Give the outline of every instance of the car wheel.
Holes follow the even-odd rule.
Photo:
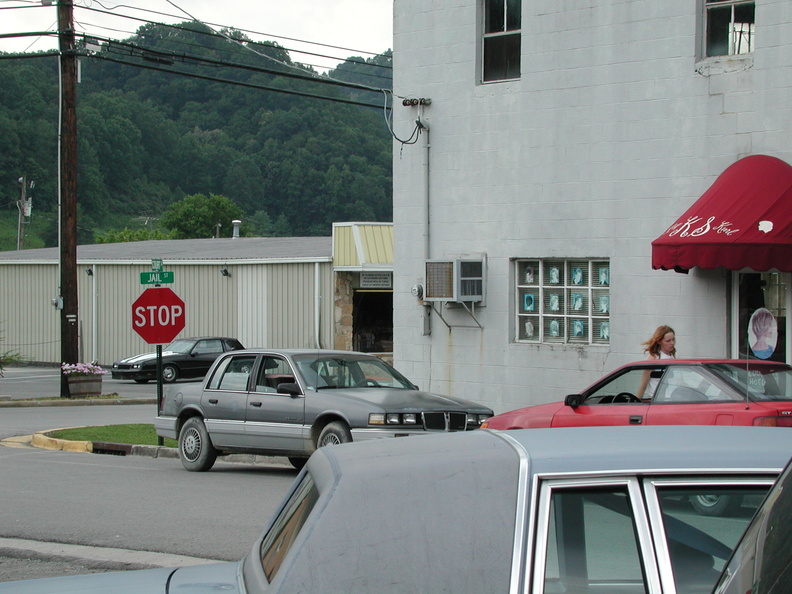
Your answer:
[[[140,384],[144,384],[148,382],[150,380],[146,379],[135,379],[134,382]]]
[[[183,465],[187,470],[201,472],[210,470],[216,460],[218,453],[212,444],[203,421],[200,417],[192,417],[184,423],[179,434],[179,455]]]
[[[295,469],[300,470],[304,467],[308,459],[303,457],[289,457],[288,459],[291,464]]]
[[[163,382],[167,383],[171,383],[176,381],[179,375],[178,370],[174,365],[165,365],[162,370],[162,378]]]
[[[725,495],[721,496],[715,495],[698,495],[690,497],[690,502],[696,511],[702,515],[711,516],[724,516],[733,515],[740,507],[742,503],[742,497]]]
[[[351,433],[345,423],[338,421],[333,421],[335,422],[328,423],[322,430],[317,441],[317,447],[322,447],[330,445],[334,445],[351,442],[352,440]]]

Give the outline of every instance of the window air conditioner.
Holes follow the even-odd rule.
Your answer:
[[[471,260],[458,259],[454,260],[434,260],[426,261],[425,288],[424,301],[463,302],[481,302],[484,298],[484,262],[480,260]]]

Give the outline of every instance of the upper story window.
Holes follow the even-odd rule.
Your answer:
[[[521,35],[521,0],[484,0],[483,68],[483,82],[489,82],[501,80],[516,79],[520,77]]]
[[[753,52],[755,43],[754,39],[755,19],[755,2],[743,0],[706,0],[706,56],[718,56],[747,54]]]

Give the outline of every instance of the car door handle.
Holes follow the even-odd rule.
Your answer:
[[[251,406],[256,407],[260,407],[262,406],[262,402],[250,402]]]
[[[635,415],[629,417],[629,424],[632,424],[637,425],[642,424],[643,420],[642,416]]]
[[[218,399],[210,399],[207,401],[211,404],[218,404]]]

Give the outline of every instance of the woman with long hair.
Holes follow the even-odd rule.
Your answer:
[[[676,358],[675,335],[674,329],[667,325],[661,325],[656,329],[651,337],[641,345],[645,347],[644,352],[648,353],[648,360],[670,359]],[[659,382],[658,378],[651,378],[651,370],[645,370],[641,384],[636,394],[636,398],[648,400],[652,398]]]

